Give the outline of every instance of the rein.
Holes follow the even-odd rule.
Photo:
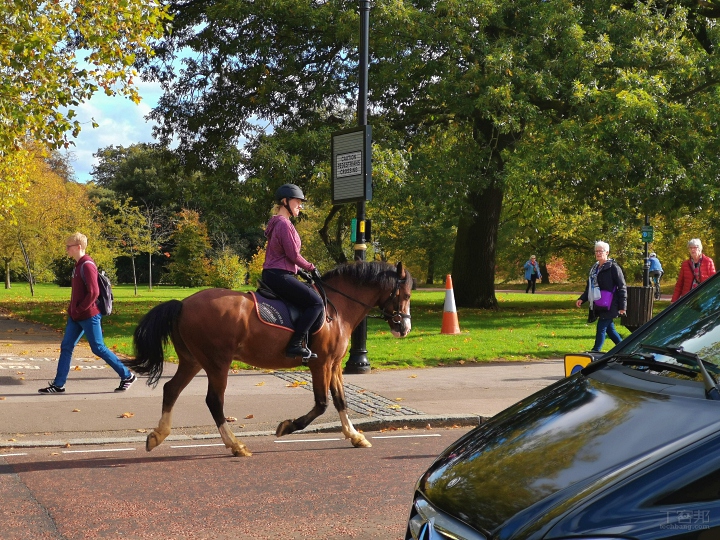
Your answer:
[[[395,285],[392,292],[386,301],[381,304],[380,307],[369,305],[351,296],[324,282],[318,283],[321,287],[325,287],[356,303],[357,303],[370,310],[378,310],[381,315],[368,315],[369,318],[378,318],[394,324],[400,324],[403,319],[411,319],[410,315],[399,311],[399,297],[398,292],[401,285],[406,283],[406,279],[401,279],[397,273]],[[388,313],[386,306],[394,300],[393,311]],[[326,301],[331,304],[337,313],[337,309],[324,294]]]

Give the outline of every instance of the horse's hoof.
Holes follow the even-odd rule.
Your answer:
[[[233,455],[236,457],[248,457],[252,456],[252,453],[248,450],[246,446],[242,445],[232,450]]]
[[[292,420],[285,420],[278,425],[276,432],[276,436],[279,437],[289,434],[293,433],[296,429]]]
[[[367,448],[372,447],[372,444],[366,439],[364,435],[360,434],[359,435],[351,437],[351,441],[353,446],[357,448]]]
[[[147,436],[146,441],[146,451],[150,452],[153,449],[157,446],[162,442],[162,440],[158,440],[158,436],[156,432],[153,431]]]

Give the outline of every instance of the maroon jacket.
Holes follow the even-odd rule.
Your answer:
[[[96,302],[99,296],[99,288],[97,280],[97,267],[88,255],[84,255],[77,262],[73,270],[71,285],[71,297],[68,312],[70,318],[74,321],[79,321],[87,319],[100,313],[96,305]]]
[[[682,296],[691,290],[694,275],[691,263],[691,259],[687,259],[683,261],[671,301],[675,302]],[[708,256],[703,254],[700,261],[700,283],[704,281],[716,273],[716,271],[713,260]]]

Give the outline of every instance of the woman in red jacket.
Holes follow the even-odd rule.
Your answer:
[[[671,301],[675,302],[682,296],[716,273],[716,271],[713,260],[707,256],[702,254],[702,245],[700,239],[691,239],[688,243],[690,258],[683,261]]]

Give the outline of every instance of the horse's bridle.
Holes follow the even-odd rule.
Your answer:
[[[392,325],[398,326],[397,331],[402,333],[402,324],[405,319],[411,319],[411,315],[400,311],[400,286],[407,282],[407,278],[401,278],[402,270],[402,263],[398,261],[396,269],[396,280],[393,290],[388,299],[377,306],[371,306],[325,283],[321,286],[327,288],[371,310],[378,310],[381,315],[368,315],[369,318],[380,318]],[[392,302],[392,312],[388,311],[387,306]]]

